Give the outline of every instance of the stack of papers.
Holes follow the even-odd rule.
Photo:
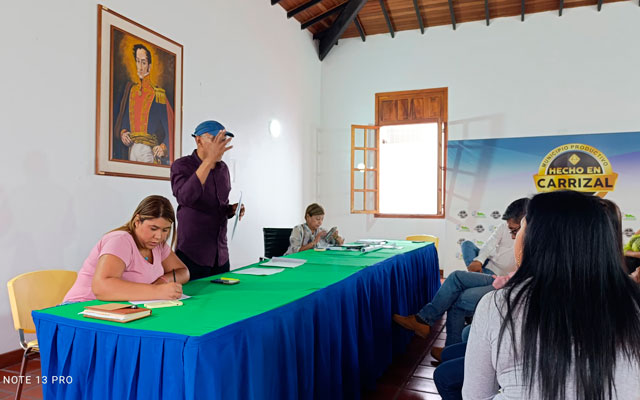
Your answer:
[[[234,270],[233,273],[238,274],[254,275],[259,276],[263,276],[272,275],[284,271],[284,268],[258,268],[252,267],[247,269],[239,270]]]
[[[267,262],[260,265],[267,266],[272,266],[288,268],[294,268],[306,263],[307,260],[303,259],[290,258],[280,257],[274,257]]]

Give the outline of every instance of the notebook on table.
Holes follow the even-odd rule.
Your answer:
[[[103,304],[94,306],[86,306],[84,310],[80,313],[85,317],[117,322],[128,322],[146,317],[151,314],[152,310],[146,308],[134,306],[128,304],[112,303]]]

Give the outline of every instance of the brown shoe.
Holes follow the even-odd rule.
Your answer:
[[[406,317],[396,314],[394,314],[392,318],[394,322],[395,322],[406,329],[414,331],[419,337],[425,338],[429,335],[430,331],[430,326],[426,324],[420,322],[416,319],[415,315],[411,315]]]
[[[434,347],[436,346],[432,347],[431,352],[432,357],[438,361],[438,362],[442,362],[441,358],[442,350],[443,352],[443,347]]]

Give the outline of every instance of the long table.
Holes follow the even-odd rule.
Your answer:
[[[437,253],[433,244],[397,241],[398,249],[382,249],[367,253],[330,251],[297,253],[294,257],[308,260],[304,265],[269,276],[255,276],[226,273],[221,276],[240,278],[241,284],[231,286],[211,284],[208,279],[190,282],[183,287],[184,293],[193,296],[180,307],[155,309],[150,317],[124,324],[85,318],[78,314],[86,305],[103,303],[98,301],[71,304],[33,312],[41,354],[42,375],[47,381],[43,386],[44,399],[324,399],[359,398],[363,387],[370,388],[390,363],[394,354],[403,352],[411,337],[410,333],[392,324],[392,313],[414,313],[432,298],[440,285]]]

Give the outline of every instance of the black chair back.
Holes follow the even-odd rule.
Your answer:
[[[265,258],[269,258],[282,256],[287,250],[289,246],[289,240],[292,232],[292,228],[263,228],[264,240]]]

